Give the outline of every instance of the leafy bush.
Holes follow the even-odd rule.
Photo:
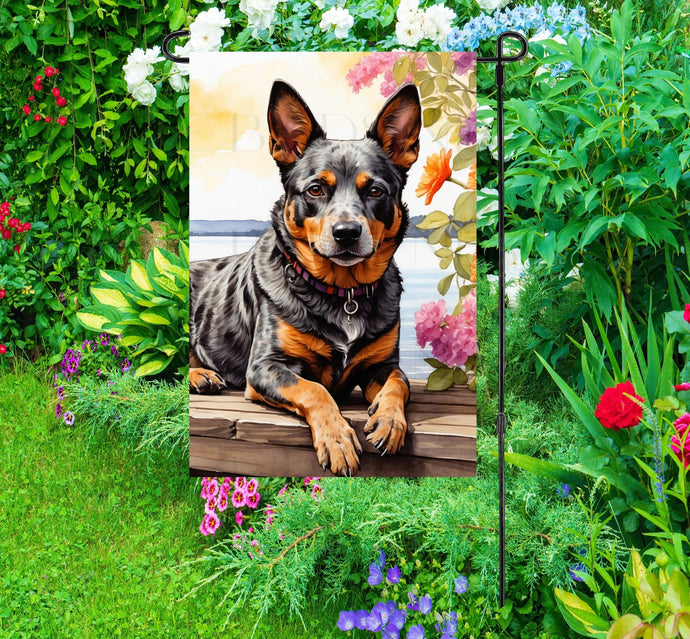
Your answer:
[[[114,271],[99,271],[101,282],[90,286],[91,294],[96,303],[77,312],[77,319],[87,329],[98,332],[104,331],[119,337],[123,345],[137,347],[131,355],[135,362],[134,374],[138,377],[156,375],[171,367],[182,377],[188,365],[189,339],[189,257],[187,243],[180,242],[180,258],[169,251],[155,247],[145,263],[138,260],[131,261],[126,274]]]
[[[659,249],[665,246],[670,260],[682,260],[678,239],[680,230],[688,224],[690,142],[685,134],[690,113],[690,86],[678,71],[680,58],[674,51],[682,35],[675,27],[680,15],[677,11],[660,32],[655,30],[633,37],[633,6],[629,0],[611,14],[611,35],[600,35],[581,44],[576,36],[569,36],[566,45],[553,41],[531,46],[537,59],[522,70],[529,75],[542,65],[569,65],[572,69],[553,81],[547,73],[535,75],[529,98],[507,102],[507,152],[512,158],[506,181],[506,200],[511,216],[507,247],[520,246],[524,258],[534,252],[562,276],[576,267],[584,277],[589,303],[610,318],[614,307],[621,309],[625,301],[634,313],[644,313],[651,292],[657,310],[671,310],[664,268],[657,268]]]

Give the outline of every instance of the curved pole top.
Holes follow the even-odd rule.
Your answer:
[[[497,37],[497,55],[494,57],[478,57],[477,62],[493,62],[501,64],[508,62],[515,62],[524,58],[528,52],[528,43],[526,38],[522,33],[515,31],[507,31],[500,33]],[[504,40],[515,40],[519,41],[521,49],[516,55],[504,55]]]
[[[189,57],[178,57],[171,53],[169,49],[170,42],[175,39],[188,36],[192,33],[188,30],[177,30],[165,36],[161,47],[162,53],[167,59],[177,63],[189,63]]]

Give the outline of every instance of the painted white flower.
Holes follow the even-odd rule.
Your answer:
[[[230,25],[230,20],[226,17],[224,12],[215,7],[200,13],[190,27],[191,36],[188,43],[191,51],[219,51],[223,35],[223,28]]]
[[[477,151],[488,149],[491,142],[491,131],[490,127],[486,126],[478,126],[476,132],[476,139]]]
[[[403,13],[398,19],[396,26],[396,37],[401,45],[409,47],[413,47],[417,45],[420,40],[424,37],[424,19],[425,15],[423,11],[416,10]]]
[[[340,39],[344,39],[348,36],[349,30],[354,24],[354,19],[346,9],[339,7],[334,7],[323,13],[320,25],[321,31],[326,31],[331,27],[335,27],[335,36]]]
[[[511,0],[477,0],[477,4],[484,12],[488,13],[492,13],[496,11],[496,9],[501,9],[507,5]]]
[[[239,9],[247,15],[248,19],[248,26],[254,29],[255,38],[258,30],[265,30],[270,28],[274,18],[277,5],[279,0],[240,0]]]
[[[424,32],[424,37],[431,39],[435,44],[439,45],[445,42],[447,37],[451,30],[453,21],[456,19],[456,14],[451,8],[447,7],[443,4],[429,6],[425,11],[423,24]]]
[[[130,93],[134,87],[146,80],[148,76],[152,74],[154,70],[153,64],[165,60],[160,55],[160,47],[157,46],[146,50],[139,48],[136,49],[128,56],[127,61],[123,68],[125,75],[125,80],[128,86]]]
[[[145,81],[132,88],[132,97],[141,104],[147,106],[152,104],[155,100],[157,93],[154,85],[147,81]]]

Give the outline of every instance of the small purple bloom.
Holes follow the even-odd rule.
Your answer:
[[[368,630],[372,632],[380,632],[384,625],[384,623],[379,612],[373,610],[367,617],[364,621],[364,630]]]
[[[400,581],[401,575],[400,567],[396,566],[389,569],[387,573],[387,580],[392,584],[396,584]]]
[[[579,582],[583,582],[583,578],[576,573],[579,572],[586,572],[586,568],[582,562],[578,562],[571,567],[569,571],[570,577],[575,581]]]
[[[121,368],[122,373],[127,373],[130,369],[131,365],[130,360],[126,359],[122,361]]]
[[[355,611],[341,611],[339,617],[337,624],[336,624],[339,629],[343,631],[347,631],[352,630],[355,626]]]
[[[418,611],[425,615],[430,613],[432,609],[432,600],[429,594],[425,594],[427,595],[421,597],[419,601],[419,606]]]
[[[421,624],[417,624],[417,625],[410,627],[406,635],[406,639],[424,639],[425,637],[424,630]]]
[[[381,550],[380,553],[378,560],[376,560],[376,562],[382,570],[385,566],[385,554],[383,550]]]
[[[57,388],[57,396],[60,401],[64,400],[65,396],[65,390],[63,386],[61,386]]]
[[[419,611],[420,607],[418,598],[412,591],[408,591],[408,597],[410,602],[407,606],[407,609],[413,611]]]
[[[387,626],[382,629],[382,636],[381,634],[382,639],[400,639],[400,631],[391,626],[390,622]]]
[[[457,594],[463,594],[468,590],[469,584],[468,579],[462,575],[455,579],[455,585],[454,589]]]
[[[114,357],[118,357],[119,356],[119,352],[115,345],[111,345],[111,351]]]
[[[62,416],[63,412],[63,408],[61,404],[57,402],[56,407],[56,417],[59,418]]]
[[[379,585],[383,579],[381,568],[378,563],[374,562],[375,563],[370,564],[369,569],[370,575],[367,580],[370,585],[373,586]]]
[[[102,375],[102,371],[99,369],[97,369],[96,372],[97,377],[100,377]]]
[[[556,492],[558,496],[564,499],[568,497],[571,491],[571,487],[567,484],[564,483],[557,487]]]
[[[398,632],[402,630],[405,624],[407,616],[405,611],[397,608],[391,611],[388,623],[386,627],[387,630],[394,630]]]
[[[369,615],[369,611],[365,610],[358,610],[355,614],[355,626],[357,629],[364,630],[366,629],[366,620]]]
[[[66,413],[65,411],[63,418],[65,423],[69,426],[73,425],[75,418],[74,414],[71,412],[67,411]]]
[[[455,637],[458,629],[457,613],[453,612],[448,613],[450,614],[444,613],[445,617],[442,624],[435,624],[436,631],[442,633],[442,639],[449,639]]]
[[[102,346],[104,346],[108,345],[110,339],[108,334],[103,332],[100,336],[100,342]]]

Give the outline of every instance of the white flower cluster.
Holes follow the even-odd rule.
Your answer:
[[[344,39],[348,36],[349,30],[354,24],[354,19],[346,9],[339,7],[334,7],[323,13],[320,25],[321,31],[327,31],[330,27],[335,27],[335,36],[340,39]]]
[[[188,43],[182,49],[188,48],[184,53],[188,51],[216,51],[220,50],[221,42],[223,35],[223,28],[230,26],[230,21],[226,16],[223,10],[214,7],[206,11],[199,13],[194,21],[190,26],[191,35]]]
[[[274,18],[276,8],[280,0],[240,0],[239,7],[240,11],[246,14],[248,18],[248,26],[253,28],[253,36],[256,38],[259,30],[265,30],[270,28]]]
[[[415,47],[421,39],[428,38],[438,45],[444,43],[452,28],[452,23],[456,18],[455,12],[444,4],[433,5],[425,9],[419,9],[419,0],[401,0],[397,12],[396,35],[399,43],[404,46]]]
[[[503,9],[508,3],[509,5],[510,0],[477,0],[477,4],[484,12],[488,13],[492,13],[498,9]]]
[[[143,105],[148,106],[154,102],[157,94],[156,89],[152,83],[148,81],[148,77],[153,73],[154,69],[153,65],[158,62],[165,59],[160,56],[161,48],[157,46],[144,51],[143,49],[137,48],[128,56],[127,61],[123,68],[128,90],[134,99]]]

